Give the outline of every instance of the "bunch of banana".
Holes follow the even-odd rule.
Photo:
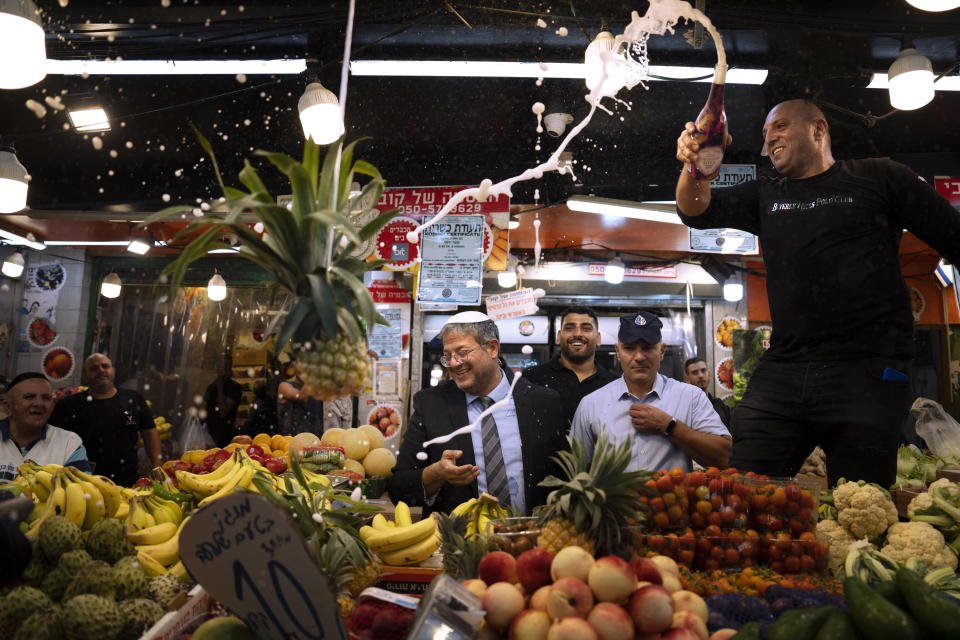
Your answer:
[[[134,544],[140,564],[149,575],[160,575],[171,571],[179,576],[186,574],[180,562],[179,551],[179,534],[185,523],[189,520],[190,516],[186,516],[181,519],[179,523],[175,524],[169,521],[160,522],[144,528],[136,529],[128,524],[126,530],[128,539]],[[148,508],[131,504],[131,514],[136,510],[140,512],[147,512]],[[154,523],[157,518],[153,517]]]
[[[250,489],[254,473],[258,470],[267,470],[261,465],[253,460],[241,449],[237,449],[232,456],[213,471],[207,474],[196,474],[181,470],[174,472],[180,489],[189,493],[199,500],[198,506],[202,506],[230,493],[237,487]]]
[[[26,461],[20,471],[38,498],[45,489],[47,496],[40,501],[44,503],[43,510],[37,518],[32,521],[27,533],[34,534],[44,520],[53,515],[62,515],[87,532],[95,524],[106,517],[115,517],[122,502],[121,489],[106,477],[88,474],[70,466],[48,465],[42,467]]]
[[[409,507],[402,501],[395,506],[395,521],[390,521],[381,514],[376,514],[373,519],[371,525],[361,527],[359,534],[369,548],[375,552],[386,565],[400,566],[420,563],[428,558],[439,548],[440,540],[436,520],[432,517],[428,517],[415,523],[412,522]]]
[[[454,508],[452,515],[462,516],[469,515],[466,537],[472,537],[478,535],[487,535],[489,522],[507,517],[509,513],[499,502],[499,500],[494,496],[485,492],[478,498],[472,498]]]
[[[38,502],[44,502],[49,498],[53,476],[62,468],[60,465],[50,464],[43,466],[38,465],[28,460],[21,465],[18,469],[19,474],[14,482],[21,485],[30,492]]]

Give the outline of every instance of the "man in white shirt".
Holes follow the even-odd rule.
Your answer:
[[[87,472],[92,471],[81,439],[77,434],[46,424],[55,404],[51,387],[44,374],[33,372],[24,372],[15,377],[7,387],[3,402],[8,417],[0,422],[0,484],[12,481],[17,476],[17,468],[28,458],[40,465],[50,464],[70,465]]]
[[[692,469],[691,459],[706,467],[726,467],[732,445],[731,436],[704,393],[698,387],[666,377],[657,372],[666,350],[661,335],[662,322],[653,314],[641,311],[621,318],[616,351],[624,375],[583,398],[572,421],[571,436],[582,441],[591,455],[600,432],[604,431],[615,445],[631,439],[633,454],[628,470]]]

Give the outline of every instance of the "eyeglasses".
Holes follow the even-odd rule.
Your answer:
[[[469,354],[479,349],[479,347],[468,349],[464,349],[449,355],[445,354],[440,357],[439,361],[441,365],[448,368],[453,364],[458,364],[464,362]]]

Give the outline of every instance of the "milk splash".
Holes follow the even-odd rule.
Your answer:
[[[630,59],[629,50],[635,45],[642,50],[649,35],[663,35],[668,32],[673,34],[675,25],[682,19],[700,22],[712,37],[717,50],[717,72],[722,78],[726,70],[726,59],[720,36],[708,17],[684,0],[650,0],[650,5],[642,18],[636,11],[631,11],[631,21],[621,35],[616,36],[613,51],[601,51],[603,71],[599,81],[586,97],[590,107],[588,114],[572,129],[546,161],[519,174],[495,184],[488,178],[483,179],[479,186],[459,191],[448,200],[437,214],[405,235],[409,243],[417,244],[423,230],[439,221],[469,196],[480,202],[485,202],[489,197],[512,196],[511,187],[518,182],[541,178],[545,172],[558,170],[560,155],[568,145],[589,123],[598,107],[603,108],[599,102],[605,97],[614,98],[621,88],[630,89],[638,83],[647,88],[643,81],[645,65]],[[606,82],[608,77],[623,78],[621,83]]]

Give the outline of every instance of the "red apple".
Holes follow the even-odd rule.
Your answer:
[[[140,478],[134,483],[133,488],[137,488],[150,487],[152,486],[152,480],[148,478]]]
[[[582,548],[577,546],[572,546],[561,549],[555,556],[551,565],[551,576],[554,581],[564,577],[574,577],[586,583],[589,572],[594,563],[594,559],[592,555]]]
[[[671,629],[685,629],[695,634],[699,640],[706,640],[709,634],[705,622],[698,617],[694,612],[687,610],[675,611],[671,625]]]
[[[248,455],[253,456],[255,455],[263,457],[264,453],[263,448],[260,446],[255,444],[251,444],[246,447],[246,451]]]
[[[551,626],[546,640],[598,640],[597,633],[586,620],[579,618],[562,618],[564,619],[555,620]]]
[[[637,578],[633,570],[627,562],[619,557],[610,555],[600,558],[594,563],[589,572],[587,581],[598,601],[620,603],[626,602],[636,588]]]
[[[491,585],[496,582],[507,582],[512,584],[518,582],[517,569],[517,563],[513,556],[508,553],[501,551],[495,551],[488,554],[482,558],[478,566],[479,578],[484,581],[487,585]]]
[[[631,567],[635,572],[638,581],[651,583],[657,585],[662,585],[662,579],[660,571],[657,566],[650,558],[644,557],[635,557],[631,563]]]
[[[228,450],[224,449],[220,449],[213,454],[215,460],[227,460],[232,456],[232,452]]]
[[[462,585],[478,596],[482,598],[487,588],[486,584],[483,580],[477,579],[469,579],[461,582]]]
[[[509,640],[546,640],[552,622],[549,616],[546,612],[532,609],[527,609],[520,612],[513,620],[509,629]]]
[[[524,598],[519,589],[511,583],[505,582],[497,582],[489,586],[483,596],[483,607],[486,612],[485,618],[488,624],[495,629],[500,630],[506,629],[519,612],[524,609]]]
[[[553,556],[550,552],[544,549],[537,548],[527,550],[520,554],[516,561],[516,574],[526,593],[533,593],[539,588],[552,582],[550,572]]]
[[[529,599],[529,608],[539,610],[546,612],[547,610],[547,604],[551,585],[548,584],[537,589]]]
[[[573,617],[585,618],[594,604],[593,594],[588,585],[578,578],[568,577],[561,578],[552,584],[547,601],[547,612],[554,621],[560,618]]]
[[[193,465],[189,462],[182,460],[178,460],[171,466],[175,470],[181,470],[189,472],[192,470]]]
[[[598,640],[634,640],[634,624],[630,616],[621,606],[608,602],[601,602],[594,606],[588,615],[587,620],[597,633]]]
[[[282,459],[273,457],[265,461],[264,466],[272,473],[278,475],[283,473],[286,469],[286,462]]]
[[[705,623],[708,621],[709,612],[708,607],[704,599],[697,594],[693,592],[685,590],[679,590],[671,594],[675,604],[675,611],[689,611],[693,613]]]
[[[635,591],[629,600],[628,610],[640,634],[652,634],[664,632],[671,627],[675,608],[674,602],[668,591],[661,586],[649,585]]]

